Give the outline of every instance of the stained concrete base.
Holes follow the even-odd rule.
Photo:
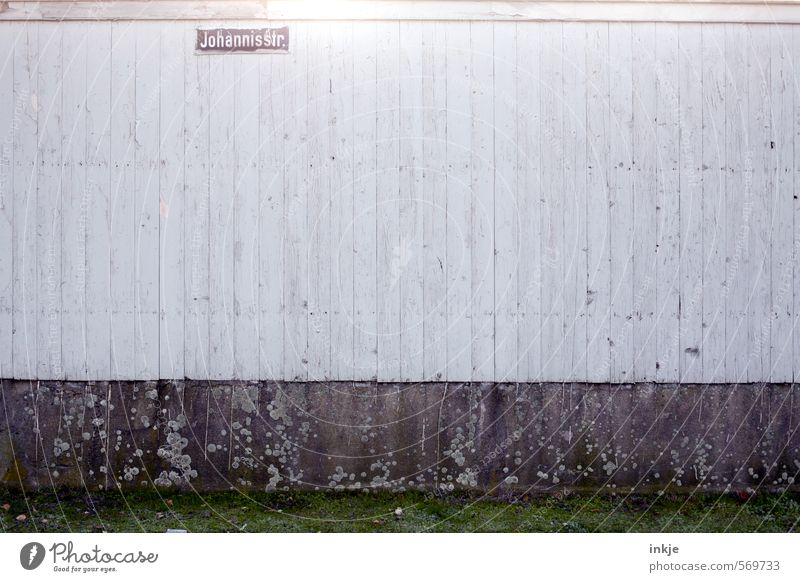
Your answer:
[[[666,488],[703,491],[796,489],[800,464],[800,390],[793,384],[711,385],[505,384],[261,383],[158,382],[66,383],[0,380],[0,479],[5,486],[26,488],[85,487],[91,490],[158,486],[203,490],[265,490],[284,489],[355,490],[468,489],[499,493],[563,489],[649,493]]]

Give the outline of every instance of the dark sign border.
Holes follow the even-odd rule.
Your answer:
[[[289,53],[289,26],[274,28],[196,28],[195,54],[254,54]],[[231,46],[227,46],[229,39]]]

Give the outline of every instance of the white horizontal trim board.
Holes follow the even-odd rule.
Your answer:
[[[417,381],[792,382],[800,375],[800,342],[794,338],[800,305],[800,206],[798,200],[800,27],[788,25],[538,22],[292,22],[290,54],[195,55],[195,29],[208,21],[179,22],[0,22],[0,63],[0,378],[89,380],[170,378]],[[253,27],[254,21],[234,21],[231,26]]]
[[[120,1],[88,2],[60,0],[47,2],[0,2],[0,20],[199,20],[254,19],[283,20],[434,20],[539,21],[674,22],[743,23],[800,23],[800,5],[794,0],[772,0],[768,2],[744,2],[740,0],[716,0],[682,1],[652,0],[647,2],[631,1],[573,1],[555,0],[539,2],[497,2],[473,0],[214,0],[199,2],[182,0]]]

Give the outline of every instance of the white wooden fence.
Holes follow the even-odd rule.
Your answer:
[[[800,344],[792,333],[800,306],[799,248],[800,90],[794,63],[800,63],[800,28],[791,25],[618,22],[291,22],[289,55],[206,56],[192,51],[198,22],[0,22],[0,378],[75,379],[145,379],[170,378],[428,381],[790,382],[800,370]]]

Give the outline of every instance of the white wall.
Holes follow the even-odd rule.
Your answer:
[[[800,98],[792,62],[800,62],[800,28],[788,25],[634,23],[432,22],[291,23],[290,55],[197,56],[192,53],[196,22],[0,22],[0,377],[55,379],[230,378],[666,382],[792,381],[800,366],[800,342],[793,341],[800,286],[796,185]]]

